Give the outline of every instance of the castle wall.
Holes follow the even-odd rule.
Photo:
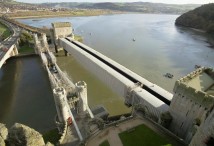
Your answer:
[[[211,137],[214,138],[214,109],[209,115],[205,122],[201,124],[202,125],[198,128],[197,132],[192,139],[192,140],[189,146],[206,146],[206,144]]]
[[[196,79],[199,75],[203,74],[206,70],[205,68],[201,68],[176,81],[174,88],[174,95],[169,109],[171,116],[172,114],[173,119],[169,129],[174,133],[182,138],[188,143],[191,141],[192,137],[197,131],[196,127],[201,125],[199,124],[204,122],[208,116],[210,111],[213,107],[214,103],[214,96],[211,95],[199,90],[189,86],[188,85],[187,83],[192,80]],[[200,82],[204,82],[201,79]]]

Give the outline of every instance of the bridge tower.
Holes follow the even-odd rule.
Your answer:
[[[56,107],[57,113],[59,120],[59,121],[63,123],[67,121],[67,120],[70,116],[70,112],[69,112],[70,110],[66,103],[67,102],[66,93],[65,89],[63,88],[55,88],[54,90],[53,88],[54,98],[54,99]]]
[[[38,53],[42,51],[39,50],[41,49],[41,45],[39,39],[38,40],[38,35],[37,34],[33,34],[33,39],[34,37],[35,46],[34,44],[36,54],[40,54]]]
[[[207,131],[206,137],[199,136],[198,132],[202,133],[208,129],[209,125],[208,124],[214,123],[214,118],[210,117],[212,112],[213,117],[214,99],[214,71],[209,68],[200,68],[177,81],[176,82],[173,91],[174,91],[174,95],[170,105],[169,111],[172,117],[172,121],[169,129],[174,133],[185,140],[185,142],[189,144],[193,137],[195,144],[197,140],[201,144],[200,146],[206,145],[199,141],[205,140],[208,136],[214,138],[214,129],[212,128]],[[198,137],[203,137],[200,139],[194,137],[195,134]]]
[[[41,39],[42,45],[42,47],[46,50],[48,50],[49,47],[48,46],[47,38],[45,33],[40,34],[42,35],[42,41]]]
[[[88,104],[87,97],[87,85],[84,81],[80,81],[75,84],[76,86],[76,90],[79,98],[80,98],[78,102],[78,112],[80,115],[84,115],[86,113]]]
[[[62,48],[60,47],[58,39],[61,38],[70,37],[74,38],[74,36],[72,26],[70,22],[55,22],[57,23],[52,23],[52,30],[54,30],[50,32],[54,33],[52,35],[54,40],[53,41],[55,45],[55,51],[58,52],[58,50],[62,50]]]

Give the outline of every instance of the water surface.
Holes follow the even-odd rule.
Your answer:
[[[52,91],[48,78],[47,74],[41,63],[39,56],[29,56],[31,57],[14,58],[7,60],[7,62],[0,70],[0,122],[6,124],[9,129],[14,123],[21,123],[36,129],[41,132],[47,131],[55,126],[54,122],[54,118],[56,113]]]
[[[50,27],[52,22],[70,22],[73,24],[74,32],[84,37],[84,43],[109,57],[150,81],[171,92],[173,88],[175,81],[190,72],[193,71],[196,64],[209,67],[214,67],[214,50],[208,42],[211,37],[206,34],[185,28],[177,27],[173,24],[178,15],[141,14],[121,14],[119,15],[110,15],[86,17],[71,17],[49,18],[38,18],[39,21],[31,21],[34,19],[19,19],[19,21],[32,26],[41,27],[45,26]],[[123,106],[123,98],[119,97],[95,77],[83,68],[71,57],[64,57],[59,54],[58,61],[60,67],[70,75],[75,82],[79,80],[85,80],[88,85],[89,102],[90,106],[98,104],[104,104],[111,113],[117,114],[116,113],[128,111],[128,109]],[[175,78],[171,79],[163,77],[164,74],[169,72],[173,74]],[[134,37],[136,41],[132,41]]]

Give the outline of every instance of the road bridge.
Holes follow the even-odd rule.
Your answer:
[[[12,35],[1,42],[0,43],[0,68],[1,68],[3,64],[4,64],[6,60],[12,56],[14,56],[18,55],[18,48],[17,50],[18,44],[20,33],[20,28],[2,19],[0,19],[0,21],[6,25],[10,30],[12,33]]]
[[[128,69],[116,62],[100,53],[93,49],[69,37],[65,38],[59,38],[59,44],[81,64],[86,68],[97,76],[101,80],[105,83],[113,90],[125,99],[125,104],[129,106],[137,106],[137,107],[141,106],[146,112],[149,116],[154,117],[157,121],[160,117],[161,113],[168,111],[173,95],[167,91],[160,87],[152,83],[140,76]]]

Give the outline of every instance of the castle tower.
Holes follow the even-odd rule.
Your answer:
[[[84,115],[87,110],[88,103],[87,98],[87,85],[84,81],[80,81],[75,84],[76,85],[76,89],[79,99],[80,97],[78,104],[78,111],[79,113]]]
[[[33,34],[34,41],[35,45],[33,46],[35,46],[35,50],[36,54],[39,54],[40,50],[40,45],[41,47],[40,42],[38,38],[38,35],[37,34]]]
[[[52,23],[52,29],[53,27],[52,31],[53,29],[52,33],[54,33],[50,35],[52,35],[54,40],[53,41],[55,45],[56,49],[56,52],[61,49],[59,45],[58,40],[60,38],[70,37],[74,38],[74,36],[72,26],[70,22],[55,22],[57,23]]]
[[[212,110],[212,111],[207,118],[204,123],[203,122],[199,128],[198,128],[197,132],[192,139],[191,144],[190,142],[189,146],[213,146],[214,144],[214,110]]]
[[[48,49],[48,45],[47,38],[45,33],[40,34],[42,35],[42,47],[46,48],[45,49],[45,50]]]
[[[66,92],[64,88],[55,88],[54,90],[53,88],[54,98],[54,99],[56,107],[58,117],[60,122],[66,122],[69,117],[70,117],[69,110],[70,110],[68,106],[66,106],[66,100],[67,100],[66,96]]]
[[[177,81],[176,82],[173,91],[174,91],[174,95],[170,105],[169,111],[172,117],[172,121],[169,128],[173,133],[184,139],[186,143],[190,143],[193,136],[197,133],[197,129],[204,123],[209,115],[212,111],[214,106],[214,73],[212,69],[208,68],[200,68]]]

